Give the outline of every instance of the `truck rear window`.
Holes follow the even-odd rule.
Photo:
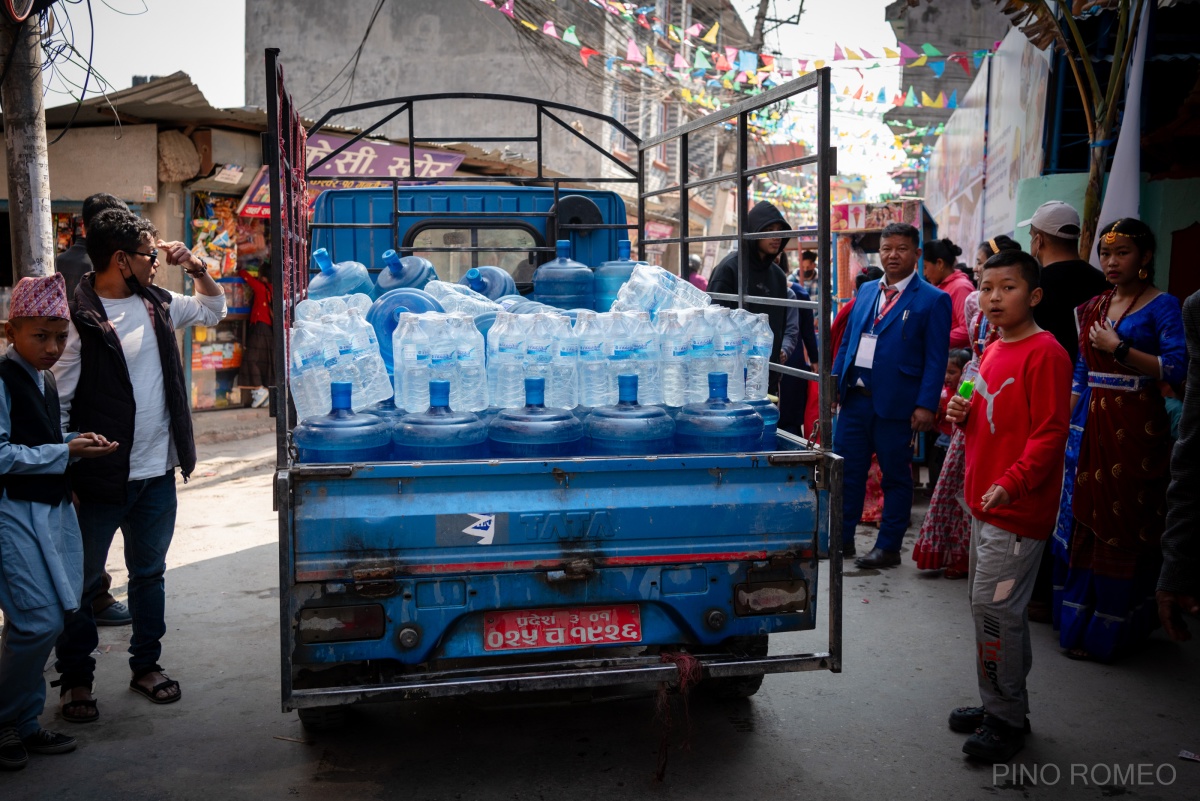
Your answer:
[[[518,283],[532,282],[533,272],[537,265],[537,253],[529,249],[541,246],[540,237],[532,229],[517,225],[501,227],[477,227],[455,220],[455,224],[428,223],[410,232],[405,245],[415,248],[414,254],[425,258],[432,262],[441,280],[457,283],[470,268],[486,265],[497,266],[509,272]],[[455,248],[495,248],[495,250],[452,252],[428,250],[422,248]]]

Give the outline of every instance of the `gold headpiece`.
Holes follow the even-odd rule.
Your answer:
[[[987,244],[992,252],[992,255],[996,255],[1000,252],[997,244],[994,238],[989,239]]]
[[[1134,236],[1114,230],[1111,230],[1103,235],[1102,239],[1105,244],[1112,245],[1118,237],[1130,238],[1131,239],[1135,238]]]

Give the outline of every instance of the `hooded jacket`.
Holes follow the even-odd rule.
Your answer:
[[[764,257],[757,246],[759,240],[751,240],[748,244],[747,264],[749,281],[746,290],[746,295],[785,299],[787,290],[787,279],[785,271],[770,258]],[[708,292],[738,294],[738,250],[733,250],[714,269],[709,281]],[[745,308],[754,314],[767,314],[773,335],[772,362],[778,363],[786,324],[787,311],[785,307],[748,303]],[[792,227],[774,205],[762,200],[748,212],[745,228],[748,233],[758,233],[775,223],[781,223],[787,231]],[[736,309],[736,302],[717,300],[723,305]]]

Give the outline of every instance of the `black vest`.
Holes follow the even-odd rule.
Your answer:
[[[70,430],[98,433],[120,445],[112,455],[78,461],[71,469],[73,488],[81,500],[104,503],[123,503],[126,496],[135,421],[135,403],[132,385],[120,341],[94,288],[95,273],[81,278],[71,305],[72,320],[80,337],[80,375],[70,412]],[[188,392],[184,382],[182,362],[170,318],[171,294],[152,285],[144,288],[140,294],[148,309],[159,352],[171,434],[185,482],[195,468],[196,458]]]
[[[46,393],[39,391],[35,380],[24,366],[0,354],[0,376],[7,388],[11,402],[9,442],[15,445],[34,447],[51,444],[62,444],[59,398],[53,376],[47,371],[43,372]],[[70,490],[66,474],[42,474],[24,475],[16,474],[0,475],[0,487],[10,499],[55,505],[70,497]]]

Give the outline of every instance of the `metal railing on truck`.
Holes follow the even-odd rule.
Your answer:
[[[272,412],[277,418],[277,466],[274,499],[280,522],[282,697],[287,708],[320,706],[332,702],[322,695],[344,697],[355,691],[359,700],[517,689],[538,689],[593,686],[604,682],[674,681],[676,668],[642,659],[585,659],[537,665],[520,673],[504,667],[442,671],[408,682],[393,682],[385,689],[366,686],[325,691],[292,691],[290,672],[290,626],[284,589],[294,585],[290,490],[292,477],[331,478],[350,475],[348,465],[296,465],[287,438],[297,419],[288,395],[288,333],[293,323],[293,310],[308,288],[309,228],[391,228],[397,252],[470,252],[473,248],[403,247],[396,221],[428,213],[401,210],[399,201],[400,185],[413,179],[411,175],[392,177],[393,217],[388,223],[308,223],[308,180],[310,173],[401,114],[408,113],[409,171],[418,145],[429,143],[525,142],[536,145],[536,176],[479,175],[442,178],[439,183],[552,184],[556,210],[565,188],[592,183],[637,184],[637,224],[554,222],[556,231],[638,230],[640,255],[644,258],[646,244],[679,243],[680,258],[686,258],[688,243],[736,240],[744,255],[745,243],[766,237],[744,231],[750,178],[773,169],[816,164],[819,171],[818,226],[781,234],[787,236],[818,234],[822,264],[829,258],[829,181],[836,160],[829,138],[830,80],[827,68],[644,141],[611,117],[575,107],[534,99],[477,93],[430,94],[362,103],[332,110],[308,131],[285,86],[277,48],[266,50],[268,129],[263,139],[271,186],[271,247],[276,333],[276,385],[272,391]],[[735,659],[705,657],[702,661],[709,676],[718,677],[815,670],[842,671],[841,460],[827,447],[780,432],[796,449],[766,454],[769,464],[811,466],[829,536],[830,565],[828,651]],[[754,111],[806,91],[818,93],[818,154],[751,169],[747,162],[747,120]],[[447,100],[502,101],[536,107],[535,131],[527,136],[416,139],[413,118],[419,104]],[[818,310],[822,356],[819,374],[772,364],[770,370],[818,382],[821,400],[821,443],[828,443],[830,394],[829,275],[822,270],[820,297],[814,303],[747,296],[744,290],[747,264],[742,255],[738,296],[709,293],[717,299]],[[544,124],[547,119],[575,136],[620,168],[617,176],[549,176],[544,167]],[[736,235],[688,237],[687,191],[734,180],[739,193]],[[737,119],[737,172],[688,182],[688,135]],[[341,114],[382,109],[382,118],[308,167],[306,139]],[[630,166],[563,121],[554,111],[568,111],[607,124],[638,146],[637,167]],[[673,139],[681,139],[679,185],[646,192],[644,170],[648,149]],[[646,239],[646,199],[677,190],[682,216],[681,237]],[[488,252],[554,252],[554,247],[487,247]],[[512,215],[471,211],[463,216],[477,219]],[[345,180],[380,181],[378,177],[343,176]],[[535,215],[555,218],[554,210]]]

